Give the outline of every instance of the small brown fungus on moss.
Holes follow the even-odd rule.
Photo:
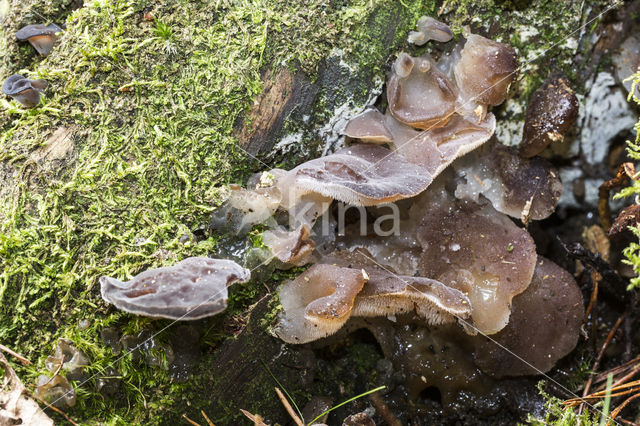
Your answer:
[[[76,395],[75,391],[69,382],[65,377],[56,374],[52,377],[44,375],[39,376],[36,383],[36,389],[34,393],[35,397],[49,403],[57,408],[71,408],[75,406],[76,402]]]
[[[525,291],[514,298],[510,323],[492,338],[501,346],[483,336],[475,336],[475,362],[486,373],[499,378],[507,376],[533,375],[549,371],[559,359],[571,352],[577,344],[584,314],[583,299],[580,290],[572,275],[548,259],[539,256],[531,284]]]
[[[540,88],[533,93],[526,114],[523,132],[523,138],[520,147],[520,154],[528,158],[537,155],[553,142],[562,142],[566,134],[574,125],[578,116],[579,107],[577,98],[567,78],[560,74],[553,74],[548,77]]]
[[[3,93],[13,98],[22,104],[25,108],[32,108],[40,104],[41,96],[48,84],[46,80],[30,80],[18,74],[13,74],[4,81],[2,88]]]
[[[300,344],[316,340],[333,334],[343,326],[350,316],[353,308],[355,297],[361,290],[366,281],[366,275],[360,270],[322,264],[316,264],[295,279],[284,283],[279,290],[280,301],[283,309],[277,326],[274,331],[277,336],[287,343]]]
[[[453,38],[453,34],[449,26],[431,17],[426,16],[422,16],[419,20],[417,24],[418,31],[411,31],[408,37],[408,42],[416,45],[421,46],[431,40],[434,40],[440,42],[448,42]]]
[[[248,282],[251,273],[232,261],[198,257],[190,257],[173,266],[154,269],[142,272],[129,281],[123,282],[113,278],[105,277],[100,278],[102,298],[107,302],[114,304],[117,308],[137,315],[178,320],[195,320],[222,312],[226,308],[228,294],[227,287],[236,282]]]
[[[85,354],[74,346],[70,340],[64,339],[60,339],[58,342],[53,356],[49,356],[45,361],[45,365],[48,371],[52,373],[59,371],[64,371],[68,380],[79,380],[84,377],[83,369],[89,365],[89,360]]]
[[[418,128],[425,129],[444,126],[454,112],[457,97],[457,93],[453,85],[444,74],[431,64],[431,59],[426,57],[412,58],[405,54],[400,54],[397,59],[387,85],[387,96],[389,105],[388,109],[395,118],[404,124]],[[410,59],[413,66],[408,66]]]
[[[57,33],[63,32],[59,26],[52,24],[46,26],[42,24],[35,24],[33,25],[28,25],[20,29],[16,34],[16,38],[21,41],[28,41],[37,50],[40,55],[45,56],[49,55],[53,48],[53,47],[57,40]]]
[[[461,54],[460,59],[454,67],[454,72],[457,85],[463,93],[465,99],[473,99],[477,104],[499,105],[505,100],[509,86],[514,79],[517,66],[517,61],[514,49],[506,44],[500,43],[475,34],[469,34]]]
[[[390,131],[387,126],[385,117],[376,109],[370,109],[356,116],[349,121],[346,126],[343,133],[348,137],[362,140],[362,141],[380,144],[392,142],[392,136]]]

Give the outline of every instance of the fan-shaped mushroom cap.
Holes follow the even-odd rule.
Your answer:
[[[577,344],[584,313],[582,294],[571,274],[549,260],[539,256],[530,286],[521,294],[514,298],[510,323],[492,338],[507,350],[502,348],[483,336],[474,336],[476,364],[485,372],[495,377],[531,375],[549,371],[559,359],[571,352]],[[531,365],[526,364],[514,356],[514,353]]]
[[[113,278],[100,277],[102,299],[122,310],[139,315],[180,320],[194,320],[219,313],[226,308],[228,292],[227,287],[236,282],[247,282],[250,277],[250,271],[241,267],[233,261],[198,257],[190,257],[173,266],[154,269],[142,272],[129,281],[123,282]]]
[[[454,72],[457,85],[464,94],[479,104],[499,105],[505,100],[509,86],[514,78],[517,65],[517,61],[514,49],[509,46],[472,33],[468,38],[462,50],[460,59],[454,68]]]
[[[526,114],[522,142],[520,148],[520,154],[525,157],[532,157],[538,154],[551,143],[555,141],[562,142],[566,133],[575,124],[579,110],[577,97],[569,85],[569,81],[565,76],[558,74],[551,74],[543,84],[532,96]]]
[[[4,81],[2,88],[3,93],[15,99],[27,108],[34,108],[40,101],[41,95],[48,84],[46,80],[30,80],[18,74],[13,74]]]
[[[431,64],[431,60],[426,57],[414,58],[401,54],[394,65],[387,87],[388,109],[394,117],[404,124],[419,128],[426,129],[444,126],[454,111],[457,95],[454,87],[443,73]],[[407,69],[411,72],[406,74]],[[411,60],[413,65],[409,66]]]
[[[430,324],[438,324],[454,322],[456,317],[469,318],[471,311],[471,307],[468,297],[458,290],[447,286],[440,282],[432,279],[402,275],[398,275],[391,270],[380,266],[367,249],[357,248],[353,250],[342,250],[322,258],[323,262],[359,270],[366,271],[368,279],[363,288],[356,298],[352,313],[352,317],[371,317],[395,315],[415,311]]]
[[[210,226],[219,231],[229,231],[237,233],[243,233],[249,231],[252,226],[266,221],[272,216],[279,206],[282,198],[280,191],[274,187],[259,188],[251,190],[245,189],[238,185],[230,185],[228,198],[212,215],[210,221]]]
[[[274,256],[280,261],[286,264],[298,266],[304,265],[315,248],[315,244],[310,238],[310,231],[308,225],[300,225],[295,231],[287,231],[283,229],[268,230],[263,233],[263,243],[270,248]]]
[[[449,26],[431,17],[426,16],[422,16],[419,20],[417,24],[418,31],[411,31],[408,38],[408,42],[421,46],[430,40],[434,40],[440,42],[447,42],[452,39],[453,34]]]
[[[489,147],[477,156],[470,158],[464,158],[457,162],[453,166],[457,172],[464,176],[466,182],[458,184],[455,193],[456,197],[473,200],[477,202],[480,194],[490,200],[496,210],[527,222],[530,217],[536,220],[544,219],[553,213],[562,193],[562,184],[558,173],[551,163],[544,159],[537,157],[526,159],[518,155],[516,149],[497,144],[493,148]]]
[[[375,143],[388,143],[392,141],[392,135],[387,127],[385,117],[376,109],[370,109],[356,116],[348,122],[344,130],[344,134],[349,137],[359,139],[363,141]]]
[[[56,34],[63,31],[60,27],[54,24],[51,24],[47,26],[40,24],[33,25],[29,25],[22,28],[16,33],[16,38],[21,41],[28,40],[33,47],[37,50],[39,54],[46,56],[50,53],[57,39]]]
[[[344,148],[333,154],[303,163],[286,174],[277,184],[283,193],[283,206],[294,206],[304,194],[314,193],[350,204],[366,206],[381,204],[415,196],[424,190],[431,182],[432,178],[428,171],[421,167],[408,162],[398,155],[381,146],[365,144]]]
[[[331,335],[343,326],[351,314],[355,298],[362,288],[366,280],[364,271],[322,264],[315,264],[294,280],[286,282],[279,290],[279,297],[283,309],[279,322],[274,331],[277,336],[287,343],[298,344],[305,343]]]
[[[418,131],[397,121],[391,116],[387,114],[387,124],[393,136],[394,146],[397,152],[410,162],[425,167],[431,175],[435,178],[456,159],[477,148],[490,139],[495,130],[496,123],[494,115],[490,113],[479,123],[465,118],[455,113],[450,121],[443,127],[422,131]]]
[[[456,288],[468,296],[472,307],[471,315],[475,325],[482,333],[493,334],[504,328],[509,319],[511,301],[514,296],[523,292],[531,282],[536,260],[535,245],[530,235],[524,230],[519,228],[509,219],[489,206],[482,207],[474,203],[452,201],[445,193],[426,200],[428,208],[416,235],[423,248],[420,275],[433,278],[450,287]]]

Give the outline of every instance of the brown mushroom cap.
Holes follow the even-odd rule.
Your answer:
[[[392,141],[392,135],[387,127],[385,117],[376,109],[370,109],[356,116],[349,121],[346,126],[343,133],[347,136],[352,138],[359,139],[366,142],[379,143],[388,143]]]
[[[548,77],[540,88],[533,93],[527,109],[520,152],[521,155],[528,158],[536,155],[543,151],[550,143],[563,141],[565,135],[575,123],[578,116],[579,109],[577,97],[571,88],[568,80],[563,74],[553,74]]]
[[[477,148],[490,139],[495,130],[496,123],[494,115],[490,113],[479,124],[460,115],[454,114],[449,122],[443,127],[422,131],[418,131],[397,121],[391,116],[387,114],[387,124],[391,131],[396,152],[412,163],[425,167],[431,175],[435,178],[456,159]]]
[[[274,256],[280,261],[286,264],[297,266],[304,265],[315,248],[315,244],[310,238],[310,231],[308,226],[303,224],[293,231],[287,231],[283,229],[268,230],[263,233],[263,243],[270,248]]]
[[[458,184],[455,193],[457,197],[477,201],[480,194],[490,200],[496,210],[527,222],[529,218],[540,220],[548,217],[554,212],[562,192],[562,184],[558,172],[552,164],[546,160],[539,157],[527,159],[519,156],[516,149],[499,144],[495,144],[472,158],[463,158],[453,166],[459,174],[463,175],[466,182]]]
[[[12,97],[22,104],[24,106],[28,108],[33,108],[40,102],[41,96],[48,84],[46,80],[31,80],[26,78],[19,74],[10,75],[3,83],[2,88],[3,93]]]
[[[517,61],[514,49],[505,44],[497,42],[475,34],[470,34],[462,50],[460,59],[454,68],[454,72],[457,85],[465,95],[480,104],[498,105],[504,101],[510,84],[514,79],[517,66]]]
[[[387,87],[388,109],[396,119],[407,125],[423,129],[427,129],[444,126],[454,112],[457,95],[454,87],[443,73],[431,64],[431,59],[426,57],[412,58],[401,54],[394,65]],[[409,74],[405,76],[409,59],[413,62]]]
[[[487,205],[483,207],[471,202],[454,201],[444,192],[427,199],[425,214],[418,229],[417,236],[423,248],[422,258],[420,266],[420,275],[434,278],[449,287],[456,288],[468,296],[472,307],[472,318],[475,325],[482,333],[491,334],[498,332],[508,323],[512,298],[525,290],[531,281],[536,261],[535,245],[530,235],[524,230],[519,228],[508,218]]]
[[[179,320],[194,320],[219,313],[226,308],[228,292],[227,287],[236,282],[247,282],[250,277],[250,272],[232,261],[210,258],[192,257],[183,260],[175,265],[145,271],[137,275],[131,281],[123,282],[113,278],[100,277],[102,299],[113,304],[119,309],[138,315]]]
[[[483,336],[474,336],[475,352],[475,362],[485,372],[495,377],[531,375],[549,371],[559,359],[565,356],[574,349],[578,341],[584,312],[582,294],[572,275],[548,259],[539,256],[532,281],[527,290],[514,298],[511,319],[508,325],[492,338],[506,349],[502,348]],[[514,354],[528,362],[521,362]]]
[[[274,331],[277,336],[287,343],[300,344],[326,337],[334,333],[343,326],[351,314],[355,297],[361,290],[366,280],[363,271],[323,264],[316,264],[295,279],[287,282],[279,289],[279,297],[283,309],[281,313],[279,322]]]
[[[410,163],[398,155],[381,146],[365,144],[347,147],[333,154],[306,162],[291,170],[278,184],[283,194],[283,206],[293,206],[304,194],[313,193],[355,205],[367,206],[387,203],[417,195],[431,183],[432,178],[428,171],[421,167]]]

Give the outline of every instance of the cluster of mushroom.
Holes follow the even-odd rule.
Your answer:
[[[313,263],[303,274],[279,288],[282,311],[273,333],[287,343],[306,343],[326,337],[342,329],[364,326],[363,318],[397,319],[399,315],[430,327],[448,323],[473,340],[475,363],[487,373],[500,377],[546,371],[576,345],[583,310],[581,293],[570,274],[538,255],[532,237],[507,216],[526,222],[547,218],[554,210],[563,189],[557,172],[548,161],[489,141],[495,131],[495,116],[487,109],[504,101],[518,63],[512,48],[472,33],[437,62],[429,56],[413,57],[401,52],[394,63],[387,84],[388,109],[384,114],[373,108],[351,119],[343,133],[355,143],[332,154],[305,162],[289,171],[276,169],[253,176],[245,188],[233,184],[225,203],[212,214],[211,225],[214,230],[244,234],[260,223],[265,229],[262,240],[271,252],[263,260],[283,269]],[[224,310],[229,284],[248,281],[250,272],[231,261],[206,258],[189,258],[171,267],[147,271],[125,283],[111,278],[101,277],[102,298],[131,313],[175,319],[198,319]],[[409,40],[421,44],[433,39],[446,42],[453,37],[447,26],[430,18],[423,18]],[[333,216],[335,201],[346,203],[377,219],[372,233],[370,221],[361,218],[341,227]],[[477,335],[490,337],[530,363],[515,366]],[[553,117],[545,117],[531,128],[551,141],[567,129],[550,126]],[[381,228],[384,208],[395,211],[393,233]]]
[[[36,106],[40,103],[41,97],[47,85],[47,81],[43,80],[30,80],[19,74],[13,74],[6,79],[2,86],[3,93],[15,99],[26,108],[32,108]],[[58,26],[54,24],[45,25],[39,24],[28,25],[20,29],[16,34],[16,38],[20,41],[28,41],[37,51],[41,56],[48,56],[52,50],[62,29]]]
[[[546,218],[555,210],[562,188],[558,173],[548,161],[493,143],[486,143],[494,133],[496,119],[487,109],[504,101],[518,63],[512,48],[477,35],[470,35],[437,62],[429,56],[413,57],[401,52],[394,63],[387,84],[387,112],[371,109],[350,120],[343,133],[356,143],[329,155],[306,162],[289,171],[276,169],[251,178],[247,189],[233,186],[228,200],[212,218],[213,227],[242,231],[261,222],[267,226],[263,239],[282,268],[309,263],[315,264],[299,277],[284,284],[278,292],[283,309],[274,333],[287,343],[306,343],[337,333],[350,319],[395,316],[410,313],[425,325],[459,323],[468,334],[490,335],[534,365],[518,369],[479,358],[478,364],[495,376],[526,374],[547,370],[576,345],[583,308],[581,294],[571,276],[550,261],[539,257],[532,237],[507,216],[526,222]],[[400,227],[395,235],[376,235],[365,220],[356,221],[338,233],[330,208],[334,200],[364,209],[370,214],[399,199]],[[423,43],[434,37],[443,42],[452,38],[446,25],[425,17],[419,24],[420,34],[412,33],[409,40]],[[527,346],[517,339],[519,335],[532,335]],[[475,149],[477,154],[462,157]]]
[[[61,408],[74,406],[76,402],[76,396],[75,391],[70,382],[85,380],[87,376],[84,370],[89,364],[89,360],[83,352],[74,347],[70,341],[65,339],[60,339],[57,344],[54,355],[48,357],[45,362],[46,369],[53,374],[51,377],[44,375],[39,376],[37,380],[35,394],[38,398],[49,402],[55,406]]]

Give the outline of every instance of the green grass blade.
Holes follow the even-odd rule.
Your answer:
[[[362,397],[378,391],[386,388],[386,386],[380,386],[380,387],[373,389],[361,394],[351,398],[327,410],[319,415],[315,418],[309,423],[307,425],[309,426],[325,415],[338,408],[350,402]]]

